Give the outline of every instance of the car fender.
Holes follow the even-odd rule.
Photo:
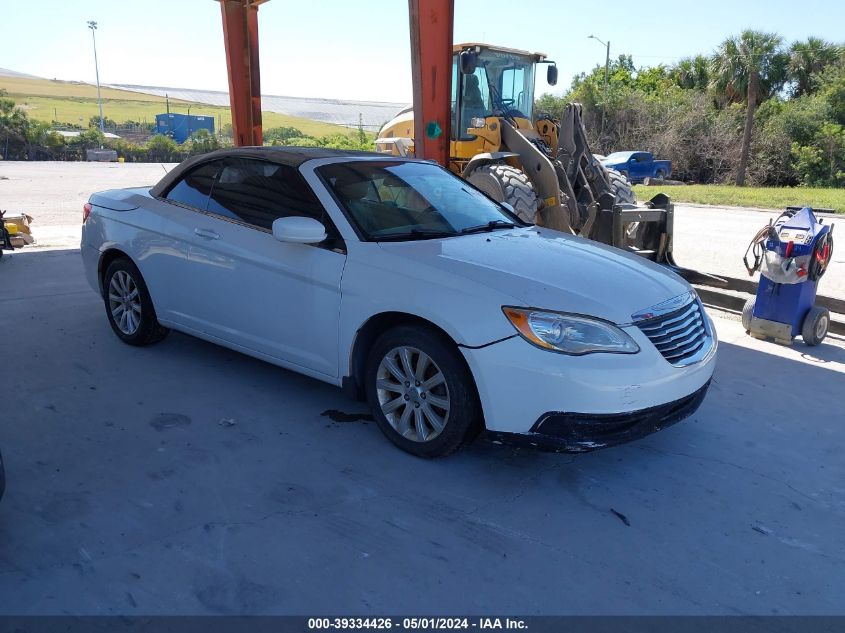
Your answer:
[[[384,264],[376,265],[360,257],[349,257],[343,276],[339,328],[339,365],[342,376],[353,373],[352,356],[359,333],[370,320],[380,315],[395,313],[428,322],[444,332],[459,346],[477,348],[518,335],[501,310],[502,305],[522,305],[518,299],[462,277],[444,275],[434,268],[418,267],[410,278],[398,258],[390,258],[381,252]],[[375,285],[396,290],[375,299],[368,289]],[[376,243],[360,243],[358,250],[379,249]]]
[[[519,156],[520,155],[514,152],[500,151],[502,152],[492,152],[482,153],[475,156],[467,163],[462,173],[462,178],[466,179],[473,171],[482,166],[491,163],[501,162],[506,158]]]

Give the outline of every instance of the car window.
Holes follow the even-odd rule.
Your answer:
[[[350,221],[367,240],[402,239],[420,239],[458,235],[472,230],[523,225],[521,221],[465,181],[436,165],[414,162],[401,162],[364,161],[328,164],[316,170],[345,210]]]
[[[312,217],[326,224],[328,219],[321,204],[295,167],[257,160],[231,157],[224,160],[211,193],[207,208],[209,212],[267,230],[271,230],[273,221],[279,217],[298,216]]]
[[[189,206],[201,210],[206,210],[208,198],[214,183],[214,179],[220,167],[220,160],[198,166],[190,171],[170,189],[165,196],[167,200]]]

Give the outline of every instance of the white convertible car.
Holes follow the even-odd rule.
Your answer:
[[[632,440],[672,424],[693,413],[702,402],[716,364],[716,333],[695,292],[678,276],[646,260],[591,241],[522,223],[511,211],[436,164],[369,153],[306,148],[260,147],[216,151],[181,163],[155,186],[94,193],[85,207],[81,251],[90,285],[103,297],[107,317],[116,335],[131,346],[159,342],[172,328],[339,386],[368,401],[381,430],[399,447],[418,456],[443,456],[468,442],[484,429],[502,439],[571,451],[591,450]]]

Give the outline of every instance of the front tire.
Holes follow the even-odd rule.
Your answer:
[[[149,292],[142,276],[136,265],[131,260],[121,257],[110,263],[103,277],[103,298],[108,320],[115,334],[125,343],[135,346],[143,346],[160,342],[170,331],[159,324]]]
[[[514,209],[519,218],[524,221],[532,224],[536,223],[536,218],[539,205],[539,199],[533,186],[526,174],[517,168],[504,164],[497,163],[483,165],[471,172],[467,178],[470,183],[496,201],[509,203]]]
[[[473,439],[483,426],[480,404],[472,377],[465,361],[452,341],[433,329],[411,325],[395,327],[381,335],[370,350],[365,373],[365,386],[367,398],[380,429],[395,445],[413,455],[430,458],[446,456]]]

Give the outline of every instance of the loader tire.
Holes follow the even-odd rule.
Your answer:
[[[625,176],[620,172],[614,169],[604,168],[610,182],[612,191],[616,197],[617,203],[630,204],[636,204],[636,196],[631,185]]]
[[[539,200],[532,184],[524,172],[514,167],[503,164],[487,164],[479,167],[470,173],[467,179],[470,183],[496,201],[509,203],[514,209],[519,218],[531,224],[535,224],[539,204]]]

